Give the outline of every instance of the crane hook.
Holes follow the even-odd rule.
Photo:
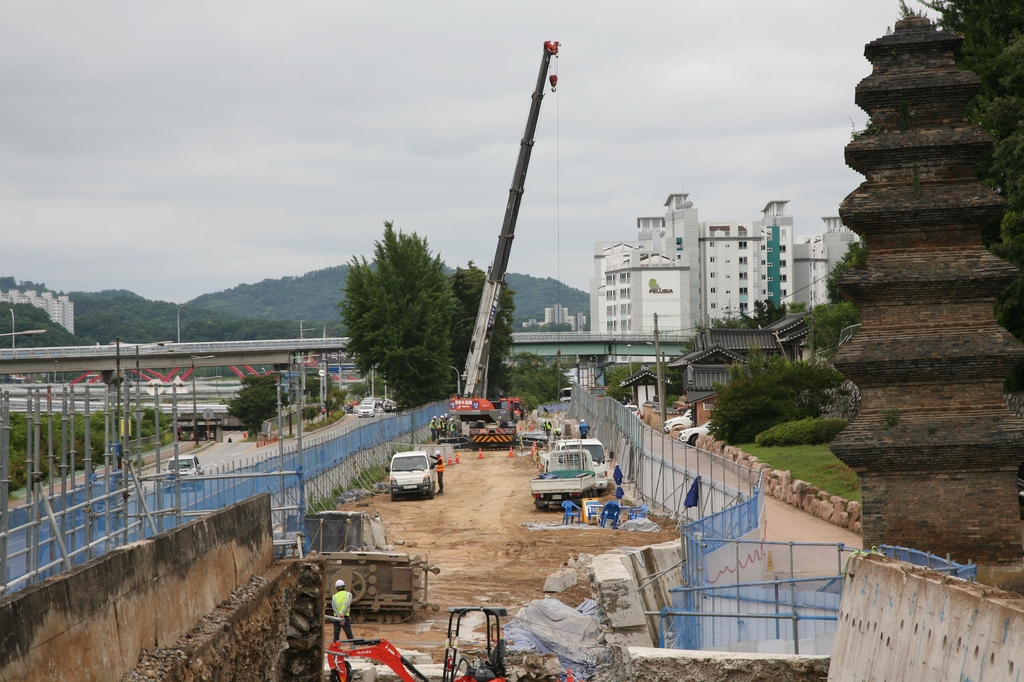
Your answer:
[[[553,74],[549,76],[549,80],[552,92],[555,92],[558,80],[558,76]]]

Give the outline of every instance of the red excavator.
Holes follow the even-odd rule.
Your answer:
[[[449,607],[449,619],[442,677],[442,682],[506,682],[504,659],[506,646],[500,621],[500,617],[507,617],[507,609],[499,607],[469,607]],[[349,658],[363,658],[377,661],[389,666],[403,682],[429,682],[428,678],[410,662],[404,658],[396,648],[385,639],[370,640],[357,639],[332,642],[327,648],[327,658],[331,673],[331,682],[351,682],[352,672]],[[459,640],[463,615],[475,612],[483,613],[486,629],[486,647],[481,656],[469,658],[462,654]],[[327,615],[327,620],[335,622],[339,619]]]

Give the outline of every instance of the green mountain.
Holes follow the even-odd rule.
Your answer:
[[[559,281],[553,278],[538,278],[528,275],[509,273],[505,276],[507,285],[515,291],[515,322],[516,332],[521,330],[521,323],[534,318],[540,323],[544,323],[544,308],[553,307],[560,298],[562,306],[568,310],[570,314],[583,313],[590,320],[590,294],[562,283],[559,291]]]
[[[331,321],[340,319],[337,304],[342,298],[348,271],[347,264],[306,273],[302,276],[263,280],[255,284],[243,284],[218,292],[205,294],[189,301],[188,305],[245,317],[281,320],[326,320]]]
[[[300,276],[266,280],[253,284],[242,284],[226,290],[202,295],[190,301],[188,305],[245,317],[280,320],[338,320],[337,304],[342,298],[348,270],[347,264],[310,272]],[[590,317],[590,298],[587,292],[562,284],[560,294],[557,280],[550,278],[538,278],[523,274],[507,273],[506,282],[515,292],[515,321],[517,327],[531,317],[543,323],[545,307],[553,307],[560,296],[562,305],[573,314],[581,312]]]
[[[17,336],[14,345],[18,348],[82,345],[86,342],[70,333],[57,323],[51,321],[47,312],[30,304],[18,304],[13,306],[15,317],[15,331],[20,331],[46,329],[46,334],[30,336]],[[0,303],[0,333],[10,332],[11,316],[10,311],[12,306],[8,303]],[[11,337],[1,337],[0,341],[6,349],[12,347]],[[39,294],[46,289],[35,284],[35,287],[21,287],[36,290]],[[16,286],[4,286],[5,291]]]

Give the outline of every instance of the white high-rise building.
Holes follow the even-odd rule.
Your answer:
[[[74,334],[74,303],[70,301],[68,296],[64,295],[54,297],[53,292],[44,292],[39,296],[35,290],[29,290],[23,293],[13,289],[6,293],[0,292],[0,302],[5,302],[13,304],[29,304],[46,311],[51,320],[65,328],[70,333]]]
[[[653,314],[658,313],[660,329],[666,331],[691,332],[695,322],[700,319],[700,279],[692,274],[700,269],[699,230],[696,211],[686,193],[670,194],[665,203],[667,209],[665,217],[637,217],[637,240],[628,242],[599,242],[595,244],[595,275],[591,282],[591,330],[597,332],[626,332],[649,333],[653,330]]]
[[[822,217],[826,230],[822,235],[803,236],[794,246],[794,261],[796,268],[794,275],[794,300],[807,303],[809,308],[828,302],[827,291],[827,277],[837,263],[846,253],[852,243],[858,239],[857,235],[843,225],[839,217]]]
[[[698,221],[697,210],[686,193],[668,195],[665,217],[637,217],[637,237],[635,241],[595,242],[595,274],[591,282],[591,329],[596,332],[626,332],[649,333],[653,330],[653,313],[658,313],[660,330],[690,333],[697,322],[752,313],[753,303],[759,300],[769,300],[777,305],[803,301],[811,306],[826,302],[825,277],[856,237],[835,218],[825,218],[826,234],[796,238],[792,216],[787,213],[788,200],[772,200],[762,209],[762,219],[748,222],[726,221]]]

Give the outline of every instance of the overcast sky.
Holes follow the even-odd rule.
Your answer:
[[[545,98],[509,269],[589,289],[594,241],[633,239],[637,215],[662,215],[666,196],[685,187],[703,220],[755,220],[768,200],[789,199],[798,234],[821,232],[821,216],[837,215],[837,205],[862,179],[844,164],[843,147],[867,116],[853,103],[855,84],[871,71],[862,49],[897,20],[897,0],[768,0],[629,2],[4,2],[0,3],[0,273],[66,290],[130,289],[148,297],[179,302],[236,285],[345,263],[355,254],[369,254],[385,220],[425,236],[449,265],[491,262],[544,41],[561,40],[558,93]]]

